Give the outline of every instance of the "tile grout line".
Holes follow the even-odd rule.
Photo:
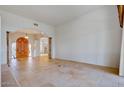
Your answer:
[[[21,86],[15,76],[10,68],[11,67],[8,67],[10,72],[11,72],[12,75],[18,86],[18,87],[22,87]]]

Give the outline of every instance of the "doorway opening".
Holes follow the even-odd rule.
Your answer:
[[[47,56],[50,60],[51,58],[51,38],[47,37],[42,37],[40,40],[40,56]]]
[[[21,59],[24,58],[30,59],[40,56],[47,56],[47,59],[51,59],[52,58],[51,55],[51,48],[52,38],[45,35],[45,36],[41,34],[37,33],[33,33],[17,32],[7,32],[7,64],[10,65],[10,62],[14,62],[16,59],[21,58]]]
[[[40,55],[43,56],[48,56],[48,38],[44,37],[43,36],[40,40]]]
[[[12,44],[11,51],[12,49],[12,53],[11,58],[15,59],[16,57],[16,42],[13,42]]]

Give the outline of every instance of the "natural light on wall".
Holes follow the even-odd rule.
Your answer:
[[[27,32],[25,38],[28,39],[29,38],[27,34]]]
[[[25,36],[26,39],[28,39],[28,36]]]
[[[124,21],[123,23],[124,19],[124,5],[118,5],[118,13],[120,24],[121,29],[122,27],[122,42],[121,51],[120,64],[120,71],[119,72],[120,76],[124,76],[124,55],[123,57],[124,53],[124,31],[123,33],[124,29],[123,26],[124,28],[124,23],[123,25]]]

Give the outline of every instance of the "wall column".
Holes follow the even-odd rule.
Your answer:
[[[37,46],[36,51],[36,56],[40,56],[40,39],[36,40],[36,48]]]
[[[120,76],[124,76],[124,27],[123,25],[123,29],[122,34],[123,32],[122,37],[122,43],[121,52],[120,65],[120,70],[119,74]]]

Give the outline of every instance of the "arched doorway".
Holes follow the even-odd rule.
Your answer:
[[[16,42],[16,58],[25,58],[29,56],[29,43],[28,39],[24,37],[21,37],[17,39]]]

